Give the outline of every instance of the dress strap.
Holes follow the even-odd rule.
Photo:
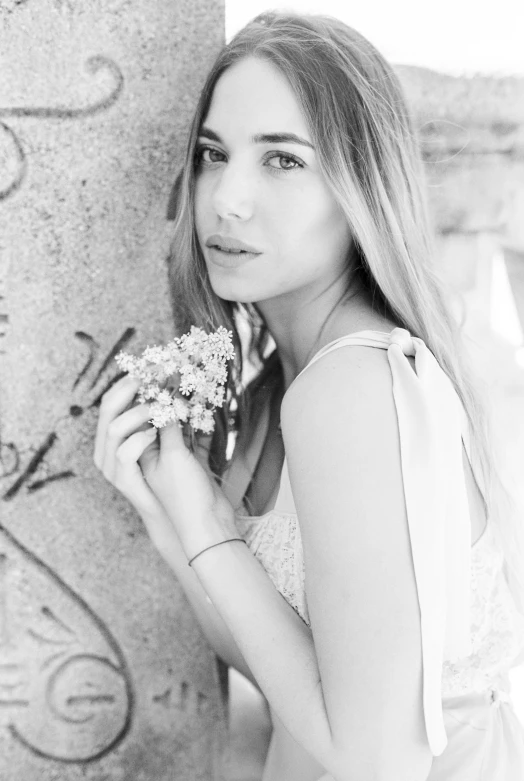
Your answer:
[[[387,348],[390,334],[383,332],[372,330],[365,330],[345,335],[327,344],[316,353],[297,376],[299,376],[310,366],[325,355],[342,346],[371,346]]]
[[[309,366],[334,349],[351,345],[371,346],[386,349],[393,379],[393,393],[399,428],[401,462],[408,524],[421,619],[423,674],[423,705],[428,741],[433,755],[440,756],[447,744],[442,708],[442,663],[446,660],[452,661],[471,654],[470,619],[471,531],[467,491],[462,458],[463,408],[451,382],[423,341],[402,328],[395,328],[390,334],[368,331],[348,335],[328,345],[315,355]],[[415,373],[408,359],[408,355],[415,358]]]

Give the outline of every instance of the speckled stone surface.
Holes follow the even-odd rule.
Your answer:
[[[225,742],[225,714],[215,660],[174,577],[152,546],[135,511],[99,474],[91,458],[98,411],[96,401],[118,369],[111,358],[119,346],[134,352],[173,336],[165,261],[171,226],[165,220],[168,193],[179,166],[188,121],[206,72],[224,40],[224,9],[222,0],[83,0],[6,0],[0,4],[0,578],[0,778],[4,781],[222,781],[221,759]]]

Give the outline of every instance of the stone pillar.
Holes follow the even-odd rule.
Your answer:
[[[152,546],[135,511],[102,477],[91,460],[100,397],[118,371],[112,357],[122,348],[135,352],[173,337],[165,260],[168,243],[166,207],[171,184],[179,167],[187,124],[205,75],[224,39],[224,0],[3,0],[0,6],[0,778],[4,781],[189,781],[222,780],[221,758],[225,743],[225,709],[216,662],[173,575]]]

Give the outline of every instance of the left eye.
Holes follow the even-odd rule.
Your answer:
[[[285,161],[286,163],[282,167],[268,166],[276,170],[287,171],[293,170],[296,168],[303,168],[302,164],[294,157],[290,155],[275,154],[268,158],[267,157],[267,161],[277,159],[280,161]],[[288,163],[293,164],[289,167]]]

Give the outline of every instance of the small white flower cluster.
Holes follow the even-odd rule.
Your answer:
[[[214,409],[223,405],[225,398],[224,384],[227,378],[227,361],[233,358],[232,332],[221,326],[213,333],[207,334],[200,328],[192,326],[189,332],[163,346],[148,346],[140,358],[121,351],[115,359],[120,368],[141,380],[138,397],[140,404],[153,400],[151,406],[152,418],[150,422],[158,429],[173,421],[188,423],[192,429],[208,434],[214,431]],[[165,383],[167,387],[161,388],[160,383]]]

